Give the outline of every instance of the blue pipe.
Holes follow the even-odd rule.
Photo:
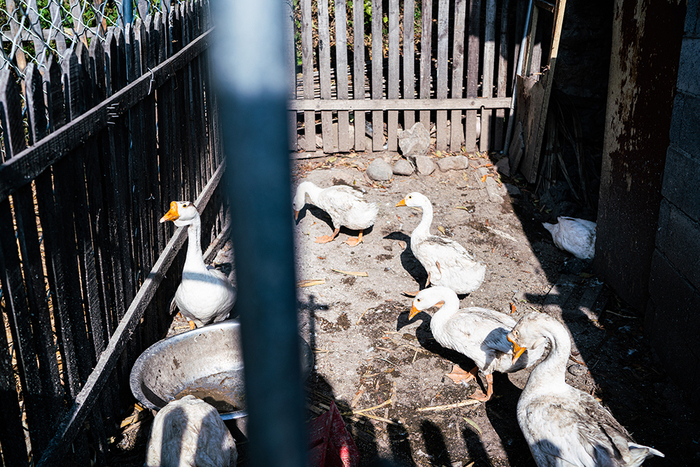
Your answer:
[[[260,0],[253,2],[230,0],[213,0],[211,5],[215,31],[210,55],[227,163],[227,185],[231,204],[232,230],[238,293],[236,307],[239,313],[244,363],[250,463],[255,466],[302,467],[306,465],[306,433],[304,421],[304,402],[297,321],[290,169],[288,146],[287,104],[289,89],[285,47],[288,28],[284,27],[283,0]]]
[[[134,13],[134,9],[133,0],[122,0],[122,14],[124,25],[133,23]]]

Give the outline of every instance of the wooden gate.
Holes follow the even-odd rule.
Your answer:
[[[507,0],[376,0],[356,1],[336,0],[333,11],[329,11],[328,0],[300,0],[296,13],[298,38],[296,42],[299,71],[296,98],[290,102],[290,109],[300,113],[299,150],[334,152],[398,150],[398,131],[411,127],[416,120],[434,131],[435,149],[443,151],[498,151],[503,150],[507,120],[510,113],[514,73],[527,11],[527,2]],[[373,136],[366,145],[366,131]]]

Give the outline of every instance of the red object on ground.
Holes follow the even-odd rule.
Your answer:
[[[355,444],[353,439],[347,430],[343,419],[334,402],[331,402],[330,410],[308,423],[308,429],[310,442],[309,447],[309,467],[357,467],[359,463],[359,451]]]

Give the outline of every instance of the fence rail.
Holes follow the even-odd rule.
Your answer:
[[[225,200],[218,184],[223,168],[207,54],[210,22],[206,0],[175,5],[167,16],[158,11],[122,28],[108,25],[101,40],[73,40],[60,57],[46,52],[44,64],[29,60],[18,75],[15,49],[13,65],[0,68],[0,113],[2,153],[0,157],[0,262],[1,320],[6,331],[0,334],[0,465],[105,465],[109,437],[114,435],[126,407],[133,401],[128,384],[129,369],[142,350],[165,334],[171,319],[166,313],[185,257],[177,252],[185,237],[180,231],[167,243],[173,227],[157,224],[171,200],[199,198],[206,247],[223,229]]]
[[[323,152],[373,151],[398,150],[398,130],[410,128],[416,120],[436,130],[436,149],[444,151],[502,150],[512,99],[513,82],[525,20],[527,3],[508,0],[373,0],[364,2],[335,0],[331,12],[328,0],[299,0],[299,9],[296,18],[299,39],[295,42],[301,75],[290,108],[300,113],[299,148],[306,151],[316,151],[317,134],[321,135]],[[365,121],[380,131],[373,131],[371,141],[365,141]],[[534,70],[539,71],[539,63],[533,63]],[[538,39],[535,50],[542,48]]]

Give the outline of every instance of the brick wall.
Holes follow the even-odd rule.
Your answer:
[[[652,260],[649,288],[649,303],[647,309],[645,328],[659,357],[677,383],[685,389],[696,407],[700,406],[700,348],[697,344],[697,337],[700,327],[700,0],[688,0],[685,28],[678,73],[677,92],[674,103],[670,134],[670,140],[664,172],[661,203],[655,249]]]

